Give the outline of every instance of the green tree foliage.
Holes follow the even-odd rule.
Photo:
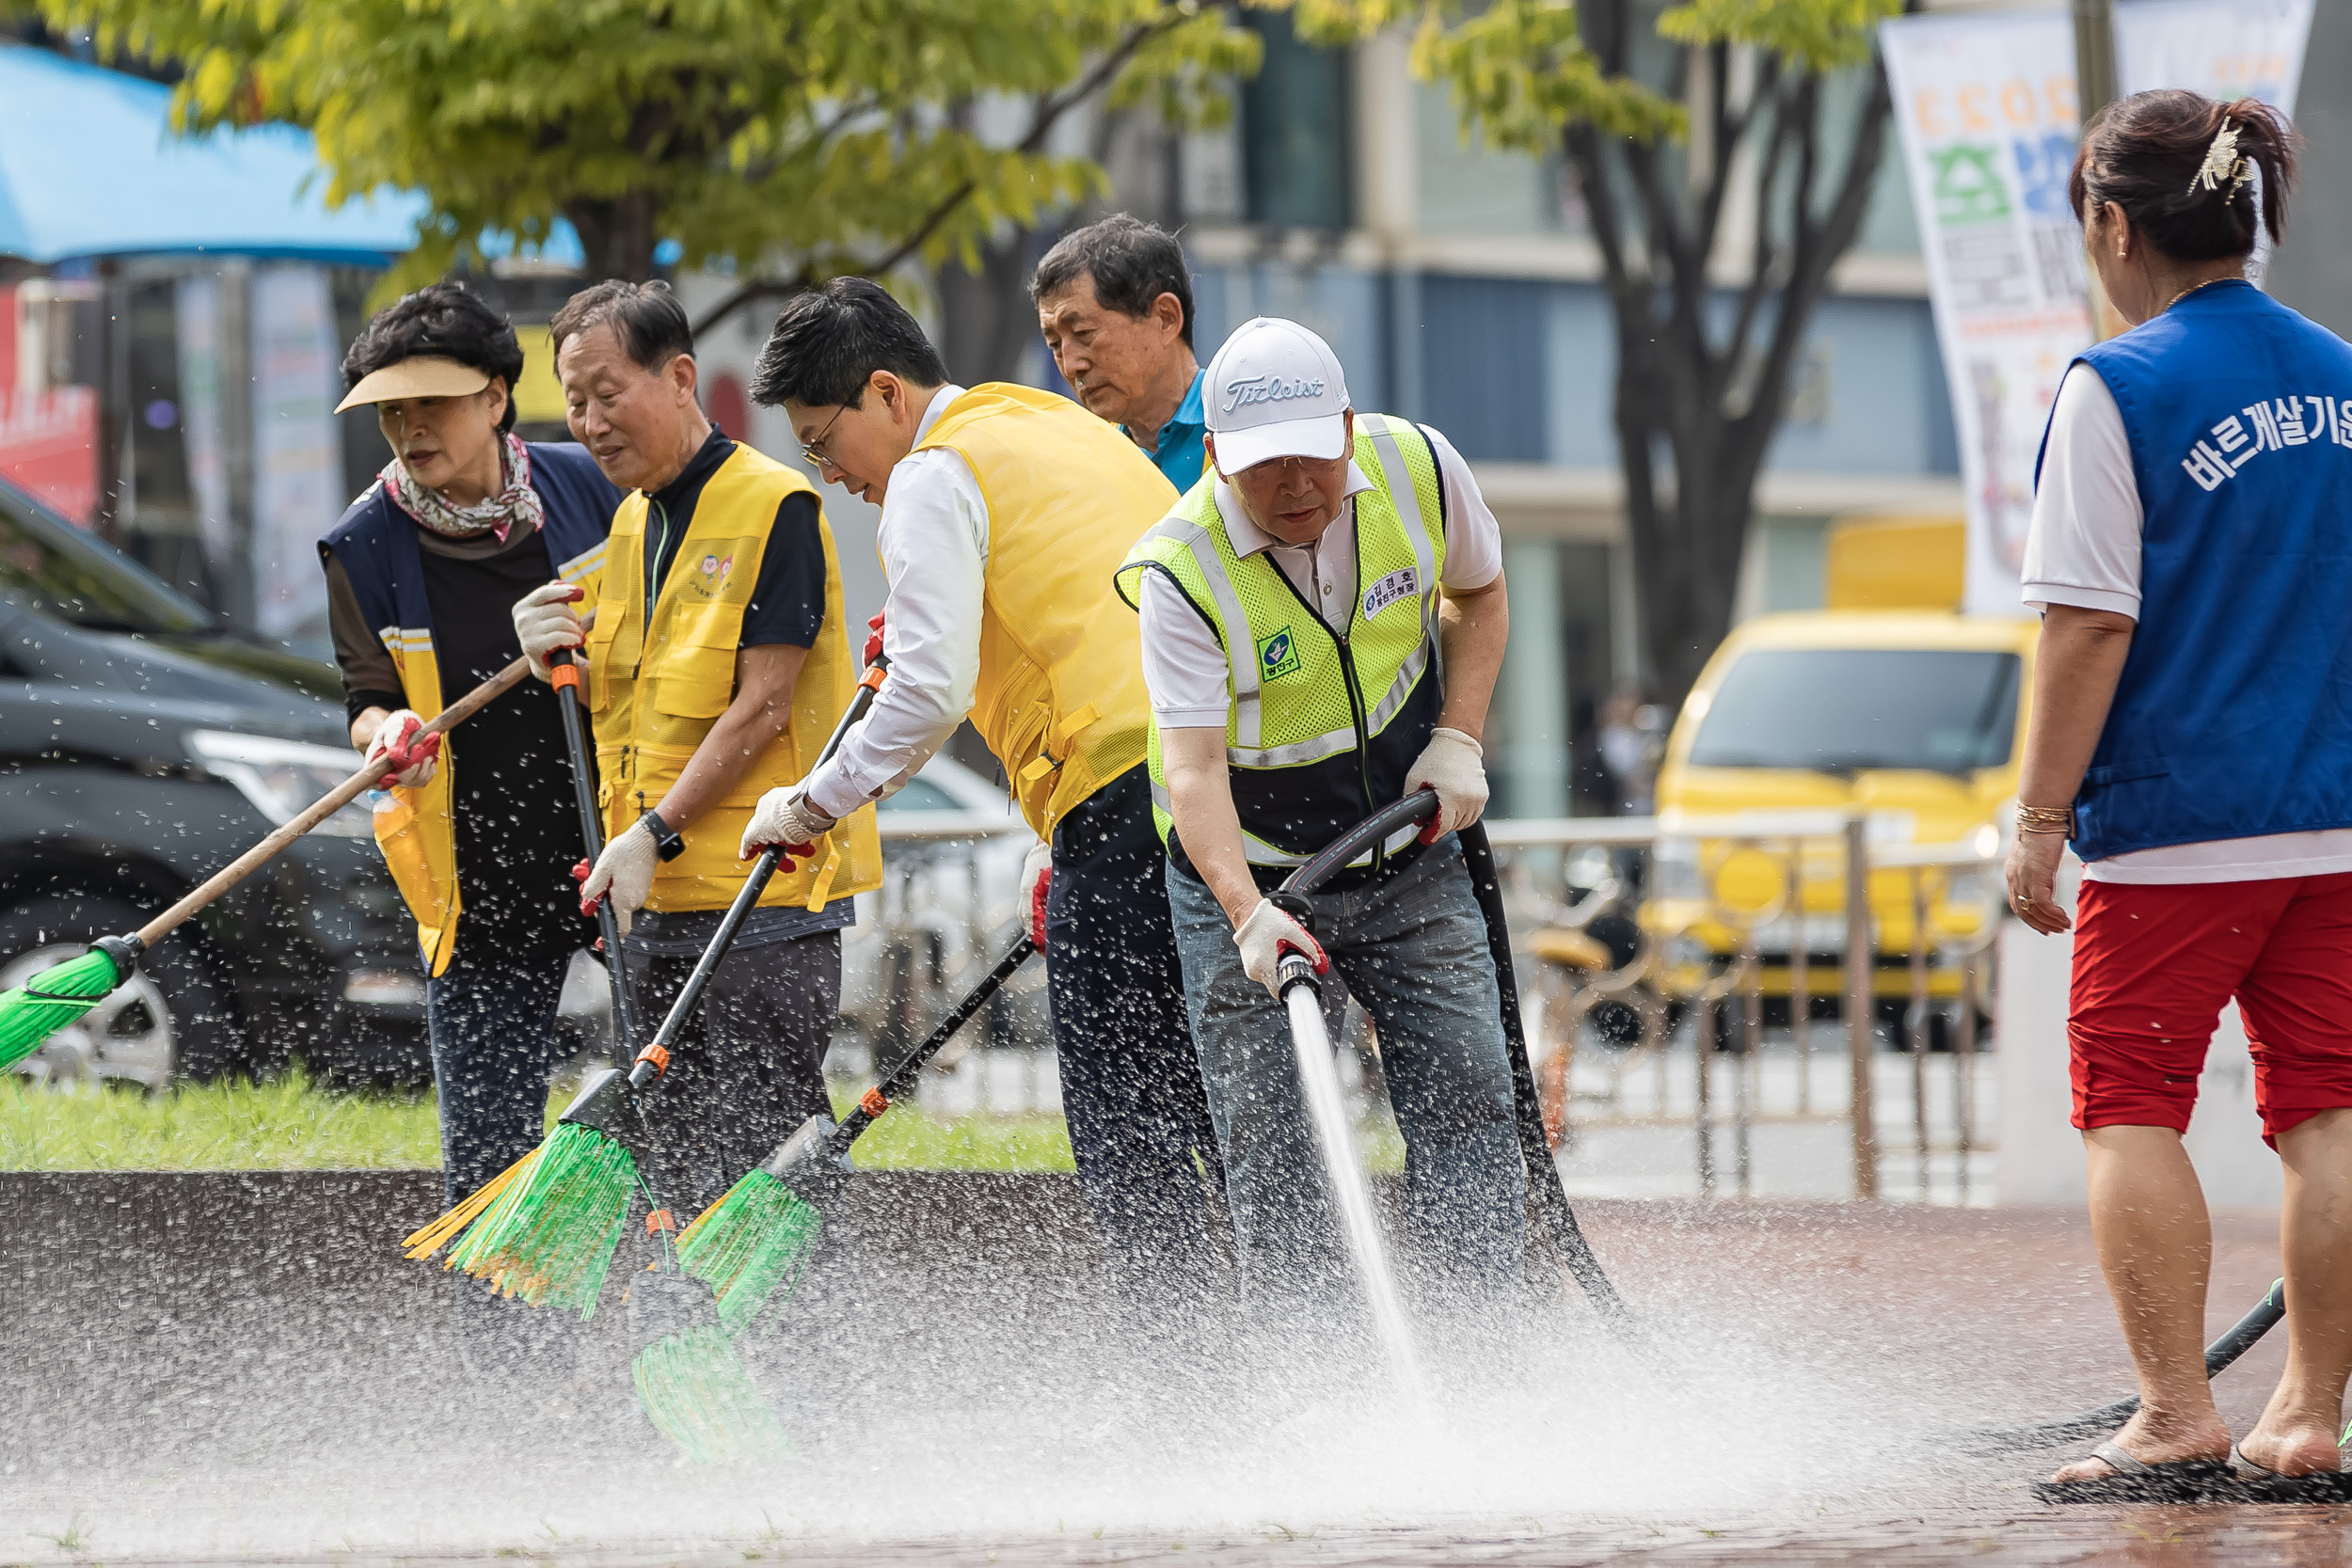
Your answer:
[[[1152,105],[1176,122],[1213,121],[1226,111],[1220,83],[1255,67],[1255,40],[1195,0],[39,0],[53,25],[91,30],[100,48],[183,62],[178,111],[185,128],[285,120],[312,130],[337,203],[388,186],[422,191],[433,204],[418,248],[395,277],[402,283],[437,276],[498,234],[539,243],[559,217],[572,222],[595,276],[649,277],[658,243],[675,239],[687,267],[719,265],[748,278],[887,273],[907,261],[977,262],[985,239],[1002,224],[1023,225],[1103,189],[1100,166],[1048,147],[1054,128],[1077,104]],[[982,135],[974,106],[1001,105],[1011,128]]]
[[[1450,85],[1465,127],[1494,146],[1564,155],[1575,178],[1616,321],[1615,418],[1648,673],[1663,697],[1679,697],[1728,627],[1757,477],[1783,415],[1817,304],[1860,229],[1883,152],[1891,103],[1875,43],[1878,23],[1909,8],[1904,0],[1291,0],[1302,31],[1330,42],[1395,25],[1415,26],[1415,70]]]

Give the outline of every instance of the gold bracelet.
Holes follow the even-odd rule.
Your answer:
[[[2022,832],[2058,832],[2071,834],[2074,826],[2074,816],[2073,807],[2049,807],[2027,805],[2021,802],[2018,807],[2018,831]]]
[[[2017,831],[2020,835],[2044,836],[2055,835],[2071,837],[2071,829],[2058,826],[2044,827],[2026,826],[2021,823]]]

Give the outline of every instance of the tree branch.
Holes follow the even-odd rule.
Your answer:
[[[1039,100],[1028,134],[1010,150],[1015,155],[1031,155],[1042,146],[1061,116],[1106,86],[1144,44],[1190,19],[1184,11],[1170,11],[1148,23],[1136,24],[1082,77],[1059,93],[1046,94]],[[855,276],[872,277],[886,275],[916,253],[977,189],[977,180],[966,180],[937,203],[906,238],[877,261],[861,267]],[[691,328],[696,335],[707,331],[741,308],[764,296],[794,293],[813,285],[805,268],[801,275],[789,280],[750,280],[726,296]]]

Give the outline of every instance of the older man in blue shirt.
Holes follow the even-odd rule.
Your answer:
[[[1041,261],[1029,283],[1044,339],[1060,373],[1088,410],[1119,425],[1181,493],[1199,481],[1204,463],[1201,374],[1192,347],[1193,303],[1186,261],[1174,236],[1123,213],[1066,235]]]

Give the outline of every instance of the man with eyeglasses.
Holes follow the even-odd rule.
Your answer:
[[[794,296],[782,311],[754,375],[753,397],[786,409],[820,477],[882,506],[878,541],[890,585],[883,638],[892,671],[869,715],[803,784],[768,795],[744,835],[744,848],[802,842],[904,784],[968,716],[1001,763],[1015,806],[1050,849],[1025,911],[1046,956],[1063,1101],[1079,1177],[1130,1301],[1154,1306],[1215,1277],[1205,1271],[1216,1146],[1190,1037],[1144,758],[1149,719],[1136,621],[1114,594],[1112,573],[1139,534],[1177,503],[1176,492],[1130,439],[1065,398],[1009,384],[957,387],[914,318],[877,284],[847,277]]]

